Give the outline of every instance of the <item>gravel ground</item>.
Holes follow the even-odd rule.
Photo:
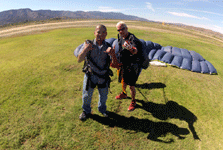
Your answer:
[[[39,24],[22,26],[16,27],[11,27],[1,28],[0,31],[0,38],[8,37],[12,37],[24,35],[34,34],[43,32],[55,29],[64,28],[86,27],[90,27],[95,26],[98,24],[102,23],[108,27],[115,27],[116,23],[111,23],[111,20],[84,20],[86,21],[73,21],[65,22],[47,23]],[[155,31],[169,33],[177,33],[183,35],[185,35],[191,37],[198,37],[199,39],[199,35],[205,36],[212,39],[223,43],[223,40],[214,37],[206,34],[204,33],[196,32],[196,34],[191,35],[191,34],[184,32],[165,30],[167,29],[162,29],[138,25],[140,26],[132,25],[128,25],[129,22],[129,24],[132,22],[138,22],[136,21],[125,21],[127,24],[129,28],[141,29],[151,31]],[[177,28],[183,31],[183,30],[187,30],[187,29],[176,27]],[[112,20],[112,21],[116,21],[114,20]]]

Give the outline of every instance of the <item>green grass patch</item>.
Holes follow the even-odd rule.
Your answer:
[[[112,78],[111,91],[108,96],[107,104],[107,108],[111,113],[111,118],[105,118],[97,111],[98,96],[98,92],[96,88],[92,100],[92,109],[94,117],[82,123],[78,118],[82,110],[82,85],[84,75],[81,71],[83,63],[77,63],[77,59],[73,54],[74,49],[86,39],[93,39],[94,26],[87,28],[77,28],[59,29],[39,34],[10,38],[4,38],[0,40],[0,116],[0,149],[192,149],[222,149],[223,138],[222,134],[223,114],[222,92],[223,82],[223,63],[221,57],[222,56],[223,44],[216,41],[215,43],[209,42],[207,38],[191,38],[190,36],[135,29],[128,29],[140,39],[149,40],[161,44],[163,47],[168,45],[195,51],[201,54],[204,58],[212,63],[218,71],[218,75],[212,75],[196,73],[172,67],[158,67],[150,66],[147,70],[143,70],[137,82],[137,100],[138,108],[132,112],[126,112],[131,100],[132,99],[116,100],[115,96],[121,92],[121,85],[117,81],[116,69]],[[117,33],[115,27],[108,27],[108,34],[107,38],[116,37]],[[150,24],[142,23],[142,25],[150,26]],[[129,87],[127,91],[130,96]]]

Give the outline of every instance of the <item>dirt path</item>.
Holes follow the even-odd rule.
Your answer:
[[[40,32],[47,31],[55,29],[66,28],[88,27],[96,26],[97,24],[102,23],[108,27],[115,27],[117,21],[113,20],[86,20],[84,21],[74,21],[64,22],[48,23],[31,25],[16,27],[4,28],[0,29],[0,38],[6,37],[10,37],[22,35],[33,34]],[[204,34],[197,32],[196,33],[192,35],[189,33],[176,31],[172,31],[164,29],[155,28],[153,27],[144,26],[138,25],[140,26],[132,25],[131,24],[132,23],[138,22],[136,21],[124,21],[128,23],[129,23],[128,27],[130,28],[141,29],[149,31],[154,31],[168,33],[185,35],[189,37],[195,38],[199,38],[199,36],[204,36],[206,37],[220,42],[223,43],[223,40]],[[187,31],[187,29],[182,28],[178,28],[176,27],[178,30]]]

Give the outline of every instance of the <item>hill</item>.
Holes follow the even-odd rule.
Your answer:
[[[153,22],[161,24],[161,22],[160,22],[149,20],[135,16],[130,15],[126,15],[122,13],[110,12],[90,11],[89,12],[79,11],[73,11],[75,12],[69,11],[62,11],[42,10],[38,10],[34,11],[28,8],[24,9],[10,10],[0,12],[0,27],[3,27],[13,25],[21,24],[36,21],[55,20],[59,20],[80,19],[106,19],[127,20],[133,20],[149,22]],[[177,26],[181,28],[185,28],[196,31],[200,32],[200,33],[213,36],[217,38],[223,39],[223,34],[207,29],[191,26],[186,25],[177,23],[164,23],[167,25],[172,25]]]
[[[126,15],[122,13],[107,12],[91,11],[87,12],[81,11],[74,11],[76,12],[68,11],[60,11],[42,10],[38,10],[34,11],[30,9],[25,9],[11,10],[0,12],[0,25],[2,26],[7,24],[11,24],[20,22],[37,21],[55,18],[61,18],[80,19],[115,19],[130,20],[149,21],[149,20],[142,18],[134,16],[128,15]]]

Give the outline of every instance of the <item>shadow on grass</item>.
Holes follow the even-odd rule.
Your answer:
[[[151,140],[166,143],[171,143],[175,141],[172,139],[165,141],[157,138],[164,136],[168,133],[171,133],[176,136],[180,139],[182,139],[186,138],[180,135],[185,135],[189,134],[189,133],[188,129],[184,128],[180,128],[177,126],[171,123],[163,122],[154,122],[147,119],[139,119],[134,117],[130,117],[130,118],[117,114],[113,112],[109,112],[109,116],[108,118],[102,117],[96,114],[92,115],[92,119],[102,124],[107,125],[110,127],[118,127],[122,128],[126,130],[132,130],[136,132],[140,132],[149,133],[148,137],[147,138]]]
[[[98,115],[92,115],[92,119],[98,122],[111,127],[118,127],[122,128],[126,130],[132,130],[136,132],[150,133],[147,137],[150,140],[166,143],[171,143],[175,141],[173,139],[163,140],[158,137],[165,137],[167,133],[170,133],[176,136],[180,139],[184,139],[186,138],[182,135],[186,135],[189,134],[189,130],[186,128],[181,128],[174,124],[166,122],[154,122],[150,120],[146,119],[139,119],[135,117],[130,117],[130,118],[117,114],[113,112],[110,112],[108,118],[105,118]],[[189,128],[193,135],[194,139],[196,139],[200,140],[197,134],[193,125],[195,121],[196,123],[197,118],[194,114],[184,107],[180,105],[173,101],[169,101],[166,97],[164,89],[166,85],[162,83],[146,83],[142,84],[136,84],[136,87],[141,94],[146,98],[143,94],[139,89],[139,88],[146,89],[154,89],[159,88],[163,89],[163,94],[166,104],[158,104],[151,102],[146,102],[142,100],[136,100],[137,102],[136,108],[139,109],[139,108],[151,113],[153,117],[164,121],[170,118],[178,119],[186,121],[188,124]]]
[[[194,123],[195,121],[196,123],[197,118],[194,114],[184,107],[180,105],[173,101],[169,101],[165,104],[158,104],[151,102],[145,102],[142,100],[137,100],[138,104],[137,103],[137,108],[139,108],[143,109],[148,112],[150,112],[153,116],[153,117],[157,118],[161,120],[166,120],[169,118],[171,118],[183,120],[187,122],[188,124],[188,126],[193,135],[194,139],[196,139],[200,140],[200,139],[197,134],[193,125]],[[140,103],[143,105],[138,105]]]
[[[164,88],[167,86],[164,84],[159,82],[155,82],[153,83],[149,83],[151,84],[146,83],[142,84],[136,84],[135,86],[136,88],[147,89],[153,89],[160,88]]]
[[[194,114],[184,107],[180,105],[173,101],[169,101],[166,97],[166,95],[164,89],[166,86],[165,84],[158,82],[157,83],[153,83],[147,84],[149,83],[140,84],[136,84],[136,87],[138,90],[143,96],[147,101],[147,102],[142,101],[144,100],[138,100],[136,101],[142,104],[142,106],[138,105],[136,106],[139,108],[141,108],[151,113],[154,117],[159,119],[162,120],[166,120],[169,118],[171,118],[183,120],[187,122],[188,124],[188,126],[193,135],[193,138],[197,140],[201,140],[200,139],[197,134],[193,125],[197,118]],[[152,102],[148,102],[147,98],[146,98],[140,90],[139,88],[144,89],[151,89],[162,88],[163,90],[163,95],[166,104],[157,104]]]
[[[139,88],[144,89],[149,89],[147,90],[156,89],[162,88],[164,92],[164,88],[167,86],[164,84],[159,82],[155,82],[153,83],[149,83],[151,84],[146,83],[142,84],[136,84],[135,86],[136,88],[139,92],[145,99],[145,100],[149,101],[148,100],[144,94],[143,94]]]

